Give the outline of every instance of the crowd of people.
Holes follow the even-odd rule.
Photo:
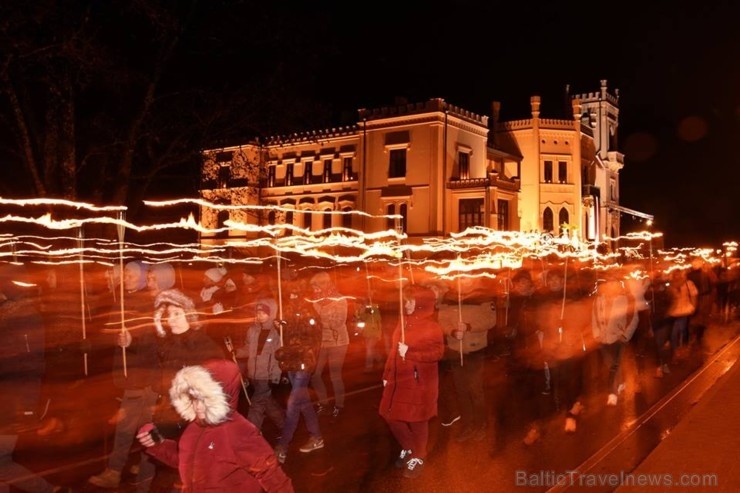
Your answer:
[[[531,263],[499,273],[494,281],[468,277],[445,280],[420,271],[400,288],[398,283],[385,291],[331,267],[307,269],[286,268],[278,278],[259,266],[208,266],[191,286],[183,281],[178,265],[131,260],[107,273],[108,286],[95,295],[96,307],[81,309],[91,335],[80,341],[73,307],[81,304],[70,278],[50,270],[37,285],[29,281],[29,273],[17,265],[3,265],[0,274],[2,355],[3,395],[13,396],[13,404],[2,412],[0,483],[23,477],[25,491],[49,492],[61,490],[12,461],[18,430],[31,425],[40,437],[64,430],[65,412],[44,395],[61,381],[71,384],[80,376],[70,372],[69,359],[105,347],[111,352],[111,380],[119,390],[120,408],[108,421],[114,429],[112,447],[104,469],[88,479],[90,485],[104,489],[118,488],[135,453],[135,491],[197,491],[205,487],[237,491],[293,491],[293,484],[282,469],[292,449],[307,454],[325,447],[322,419],[340,422],[346,411],[345,364],[351,343],[362,344],[364,373],[376,374],[383,387],[377,410],[400,449],[393,463],[408,478],[418,477],[425,468],[431,419],[439,416],[442,427],[456,427],[456,442],[490,440],[493,417],[486,405],[485,370],[488,361],[505,359],[507,383],[525,418],[520,440],[531,448],[541,439],[544,421],[561,416],[564,433],[577,433],[588,382],[596,381],[605,406],[617,406],[627,385],[640,392],[645,378],[663,378],[702,344],[706,329],[714,319],[735,318],[738,304],[736,272],[696,258],[689,264],[654,265],[636,262],[581,269],[560,261]],[[309,438],[304,444],[291,445],[302,420]],[[274,394],[277,385],[291,386],[286,400]],[[625,359],[632,358],[636,371],[625,377]],[[268,421],[277,434],[269,437],[264,428]]]

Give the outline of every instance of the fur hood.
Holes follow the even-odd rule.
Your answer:
[[[241,388],[239,368],[234,362],[226,360],[212,360],[201,365],[187,366],[178,371],[173,380],[169,391],[172,404],[179,415],[189,423],[197,419],[192,399],[199,399],[205,403],[206,411],[205,424],[213,426],[229,420],[231,415],[236,409]]]

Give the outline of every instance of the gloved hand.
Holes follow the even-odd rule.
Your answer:
[[[457,328],[452,331],[452,335],[455,339],[460,340],[462,340],[465,332],[468,328],[467,324],[463,323],[464,322],[459,322]]]
[[[404,343],[399,341],[398,346],[398,352],[401,357],[404,358],[408,350],[409,346]]]

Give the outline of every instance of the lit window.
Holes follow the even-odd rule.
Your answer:
[[[559,183],[567,183],[567,162],[560,161],[558,164],[558,179]]]
[[[226,188],[229,186],[231,179],[231,164],[220,164],[218,172],[218,188]]]
[[[306,161],[304,164],[304,184],[311,184],[312,170],[312,165],[313,165],[312,161]]]
[[[287,225],[293,225],[294,217],[294,212],[292,211],[287,211],[285,214],[285,219],[284,223]],[[290,228],[286,228],[285,231],[285,236],[289,236],[293,234],[293,230]]]
[[[294,163],[290,163],[286,165],[286,167],[285,186],[293,186]]]
[[[353,228],[352,227],[352,214],[350,213],[352,209],[348,207],[346,207],[341,211],[343,212],[342,219],[342,227],[349,229]]]
[[[497,228],[500,231],[509,231],[509,201],[500,199],[498,199],[497,204],[497,217],[498,221]]]
[[[468,152],[460,151],[458,154],[458,163],[459,179],[464,180],[469,179],[470,175],[470,155]]]
[[[564,207],[560,210],[559,214],[559,218],[560,234],[564,233],[563,232],[563,228],[562,228],[564,224],[569,224],[569,214],[566,208]]]
[[[484,206],[484,200],[476,198],[477,199],[461,199],[459,202],[459,231],[461,232],[469,227],[476,226],[483,226]]]
[[[544,182],[547,183],[552,183],[553,177],[553,165],[552,161],[545,161],[544,164]]]
[[[332,160],[328,159],[324,160],[324,164],[322,178],[323,183],[328,183],[332,180],[331,179]]]
[[[548,206],[543,213],[543,232],[549,232],[553,231],[554,227],[554,219],[552,210]]]
[[[345,157],[343,161],[343,178],[342,176],[343,181],[349,181],[353,180],[352,165],[352,157]]]
[[[389,178],[402,178],[406,176],[406,149],[390,149],[389,172]]]

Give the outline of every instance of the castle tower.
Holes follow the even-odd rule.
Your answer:
[[[582,114],[581,115],[582,122],[589,125],[593,130],[597,154],[602,160],[606,160],[608,151],[617,151],[617,137],[619,108],[618,104],[619,94],[617,89],[613,94],[608,93],[607,80],[600,80],[600,91],[573,95],[573,98],[580,101]]]

